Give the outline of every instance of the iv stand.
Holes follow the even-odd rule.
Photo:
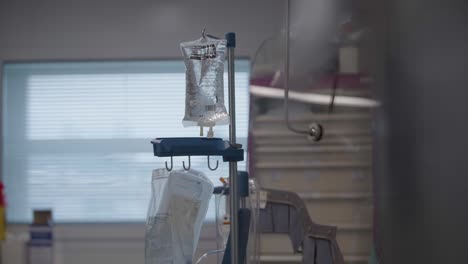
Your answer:
[[[230,161],[229,164],[230,197],[230,214],[231,218],[230,222],[231,246],[231,264],[239,264],[239,252],[238,223],[239,201],[237,175],[237,162]],[[235,80],[234,76],[235,72],[234,60],[235,56],[234,50],[236,45],[235,33],[227,33],[226,36],[227,44],[228,66],[228,83],[229,105],[230,124],[229,129],[229,141],[232,146],[236,145],[236,129],[235,106]]]
[[[229,182],[230,187],[229,196],[230,214],[231,218],[230,223],[230,247],[226,248],[223,263],[228,264],[242,264],[243,260],[246,256],[246,249],[250,219],[250,211],[246,209],[240,209],[240,196],[244,197],[248,195],[248,177],[245,173],[240,176],[238,174],[237,162],[244,160],[244,151],[241,145],[236,143],[235,93],[235,64],[234,66],[236,40],[235,33],[226,33],[226,38],[228,73],[228,85],[229,107],[230,122],[229,133],[229,142],[219,138],[156,138],[152,140],[154,156],[161,157],[170,157],[170,167],[166,161],[166,169],[170,172],[173,168],[173,156],[188,156],[189,159],[188,168],[183,161],[183,166],[185,170],[190,170],[190,156],[208,156],[208,168],[215,171],[218,166],[213,168],[210,164],[209,156],[222,156],[224,162],[229,162]],[[241,183],[239,177],[243,179]]]

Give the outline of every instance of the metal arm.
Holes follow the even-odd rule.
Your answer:
[[[289,89],[290,61],[290,16],[290,0],[286,0],[286,6],[287,11],[286,14],[286,30],[285,61],[285,73],[284,96],[284,101],[285,121],[288,129],[291,131],[296,133],[309,135],[314,141],[318,141],[322,138],[323,132],[323,128],[320,124],[316,123],[310,124],[308,129],[300,129],[296,128],[290,123],[289,116],[289,105],[288,107],[289,99]],[[333,93],[331,105],[333,105],[334,99],[334,95]]]

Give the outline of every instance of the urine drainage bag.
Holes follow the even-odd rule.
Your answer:
[[[224,83],[223,79],[226,48],[226,40],[213,38],[206,36],[194,41],[186,42],[180,44],[181,50],[184,56],[184,60],[186,68],[186,99],[185,116],[182,123],[185,127],[189,126],[212,127],[216,125],[229,125],[229,117],[224,102]]]
[[[191,264],[193,256],[195,252],[200,235],[201,228],[207,212],[209,201],[212,195],[213,190],[213,186],[210,180],[202,173],[194,170],[186,171],[182,170],[169,172],[165,169],[153,170],[152,183],[152,194],[148,211],[146,228],[145,245],[145,264]]]

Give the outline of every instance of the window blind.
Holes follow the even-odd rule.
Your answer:
[[[5,182],[8,202],[7,216],[9,223],[23,223],[32,221],[32,209],[52,208],[55,222],[144,222],[150,194],[151,170],[163,167],[167,159],[154,157],[150,140],[156,137],[186,137],[199,135],[199,127],[184,128],[181,121],[184,115],[185,101],[185,67],[182,61],[133,61],[127,62],[12,63],[4,65],[3,100],[2,176]],[[236,109],[238,141],[246,146],[248,123],[248,95],[249,63],[245,60],[236,60]],[[192,168],[203,171],[217,184],[220,176],[228,177],[228,165],[220,160],[218,171],[208,171],[206,157],[191,157]],[[215,127],[215,137],[228,138],[228,126]],[[185,157],[174,157],[174,168],[180,168]],[[212,220],[215,212],[212,205],[207,216]],[[227,105],[227,76],[225,75],[225,94]],[[245,169],[245,163],[239,163],[239,169]]]

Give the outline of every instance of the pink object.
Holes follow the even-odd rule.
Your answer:
[[[365,89],[369,88],[370,81],[370,77],[366,74],[339,74],[337,82],[337,88],[344,89]],[[282,80],[278,81],[276,86],[272,84],[273,76],[263,76],[250,80],[250,84],[255,85],[282,88]],[[318,89],[330,88],[333,86],[334,78],[338,75],[326,75],[314,84],[309,90]],[[295,90],[293,86],[291,90]]]

